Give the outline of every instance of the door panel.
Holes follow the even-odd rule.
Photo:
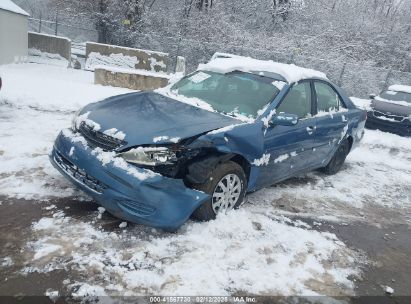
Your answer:
[[[309,167],[312,163],[314,154],[313,153],[315,132],[314,118],[300,120],[295,126],[276,126],[271,129],[267,130],[265,137],[265,146],[266,150],[270,155],[270,161],[268,166],[264,168],[263,173],[268,181],[268,184],[272,184],[277,181],[282,180],[293,175],[297,172]],[[307,128],[313,128],[313,131],[308,132]]]
[[[348,123],[347,117],[347,111],[343,108],[345,107],[336,91],[328,84],[323,82],[315,81],[314,84],[317,112],[316,119],[317,132],[315,138],[315,147],[318,160],[322,162],[330,157],[331,153],[335,151],[341,140],[345,134],[344,131]]]
[[[279,125],[268,128],[265,134],[264,141],[265,151],[270,154],[270,160],[268,165],[261,168],[261,172],[262,184],[268,185],[284,179],[291,176],[297,172],[309,167],[311,165],[313,158],[312,150],[314,146],[314,142],[316,131],[315,119],[311,118],[312,104],[311,106],[312,92],[310,82],[306,81],[299,84],[294,85],[277,108],[277,113],[281,112],[298,115],[300,119],[296,125],[292,126],[283,126]]]

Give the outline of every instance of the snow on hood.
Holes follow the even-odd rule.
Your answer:
[[[108,134],[116,134],[118,138],[127,142],[127,144],[124,148],[138,145],[160,143],[175,143],[182,139],[188,138],[194,136],[213,130],[235,124],[242,123],[239,120],[189,105],[153,92],[141,92],[115,96],[102,101],[88,105],[81,112],[77,119],[77,126],[79,121],[83,120],[95,130]]]
[[[316,78],[327,79],[327,76],[323,73],[315,70],[299,67],[293,64],[285,64],[272,61],[267,61],[259,60],[248,57],[237,57],[233,58],[216,58],[205,64],[200,64],[198,70],[202,70],[226,74],[233,71],[252,72],[269,72],[278,74],[285,78],[289,84],[294,83],[307,78]]]
[[[408,117],[411,113],[411,107],[409,103],[405,101],[395,101],[387,100],[383,98],[377,96],[372,102],[371,105],[372,109],[374,110],[393,115],[396,115],[404,117]]]
[[[380,110],[392,112],[396,112],[393,114],[411,114],[411,105],[408,101],[402,100],[389,100],[378,96],[372,101],[371,106],[376,110]]]
[[[392,85],[387,89],[390,91],[402,92],[411,94],[411,86],[401,85]]]

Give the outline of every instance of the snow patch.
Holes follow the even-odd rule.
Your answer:
[[[268,152],[268,154],[263,154],[261,158],[259,159],[255,159],[252,163],[253,165],[258,166],[266,166],[270,163],[269,162],[271,156]]]
[[[276,113],[276,110],[274,109],[272,110],[271,110],[269,114],[265,117],[262,117],[261,120],[263,123],[266,129],[269,128],[270,124],[271,121],[273,117]]]
[[[273,81],[272,83],[277,89],[281,91],[286,84],[285,82],[281,81]]]
[[[162,61],[158,61],[157,59],[153,57],[149,57],[151,71],[156,72],[156,67],[159,67],[164,70],[167,68],[166,64]]]
[[[30,48],[29,50],[28,48],[28,62],[40,64],[48,64],[67,68],[70,64],[68,60],[60,55],[52,53],[44,52],[34,48]]]
[[[198,98],[191,97],[187,97],[183,95],[179,94],[177,90],[171,90],[172,83],[166,87],[154,90],[154,92],[181,102],[204,110],[216,113],[233,118],[246,122],[254,122],[254,119],[238,113],[234,112],[227,114],[223,114],[216,111],[211,105],[204,101]]]
[[[14,263],[11,257],[5,257],[1,259],[0,260],[0,266],[3,267],[9,267],[14,265]]]
[[[274,163],[280,163],[289,158],[290,156],[288,154],[285,154],[281,155],[274,160]]]
[[[387,89],[391,91],[392,91],[408,93],[411,94],[411,86],[403,85],[392,85]]]
[[[350,97],[350,99],[354,104],[356,107],[361,109],[369,111],[372,110],[371,105],[372,101],[369,99],[363,99],[355,97]]]
[[[126,135],[122,131],[118,131],[116,128],[112,128],[102,132],[105,134],[112,137],[120,140],[124,140]]]
[[[45,296],[49,297],[51,301],[56,302],[59,297],[59,291],[51,289],[47,289],[45,293]]]
[[[91,52],[88,56],[86,61],[85,68],[87,70],[94,71],[97,66],[103,66],[123,68],[134,69],[137,64],[138,64],[139,60],[136,56],[128,56],[121,53],[116,54],[112,52],[109,56],[103,55],[97,52]]]
[[[156,294],[161,295],[231,295],[234,289],[249,293],[258,294],[268,293],[282,295],[319,295],[322,291],[313,289],[309,282],[313,280],[323,283],[331,281],[348,292],[353,289],[353,284],[348,278],[358,273],[355,263],[355,254],[332,233],[311,230],[310,226],[302,222],[263,213],[254,213],[249,210],[238,210],[218,216],[216,220],[203,223],[190,222],[180,229],[178,234],[166,234],[147,229],[142,235],[139,227],[131,227],[128,231],[119,233],[102,231],[82,221],[70,217],[66,223],[56,221],[52,231],[45,233],[36,231],[34,235],[35,245],[26,249],[30,251],[40,249],[51,242],[59,245],[65,249],[67,259],[58,259],[51,254],[43,259],[35,260],[31,263],[30,271],[47,272],[57,269],[71,269],[75,271],[99,273],[99,276],[89,276],[86,282],[77,282],[68,286],[74,297],[105,295],[111,296],[124,295],[124,290],[130,295]],[[213,250],[209,250],[212,243]]]
[[[157,136],[159,137],[154,137],[153,140],[154,143],[169,141],[173,143],[177,143],[179,142],[181,138],[177,137],[173,137],[171,138],[168,136]]]
[[[116,153],[112,151],[110,152],[103,151],[101,148],[94,148],[91,153],[96,156],[97,159],[101,162],[103,166],[110,164],[118,168],[123,170],[130,175],[142,181],[159,175],[158,174],[146,169],[139,168],[129,165],[122,157],[117,157]]]
[[[310,78],[315,78],[328,79],[324,73],[310,69],[299,67],[293,64],[286,64],[270,61],[259,60],[248,57],[237,57],[233,58],[216,58],[205,64],[200,64],[198,70],[209,71],[226,74],[233,71],[252,72],[269,72],[276,73],[284,77],[288,83],[295,83],[303,79]]]
[[[169,79],[170,77],[169,75],[164,72],[147,71],[147,70],[131,68],[114,67],[110,66],[100,65],[96,65],[95,67],[94,65],[94,70],[101,69],[111,72],[112,74],[117,73],[132,74],[146,76],[152,77]]]
[[[101,126],[97,123],[88,118],[89,114],[90,116],[90,111],[86,112],[87,113],[82,114],[75,118],[74,117],[75,121],[76,128],[79,128],[81,124],[83,122],[94,130],[98,132],[101,128]]]
[[[198,84],[211,77],[212,76],[208,74],[203,72],[199,72],[190,77],[188,79],[194,83]]]
[[[35,252],[33,259],[36,260],[37,260],[50,254],[60,250],[61,248],[62,250],[62,246],[54,244],[50,244],[51,243],[47,244],[42,244],[44,245]]]
[[[214,130],[207,133],[208,134],[214,135],[217,134],[228,132],[232,130],[237,126],[241,124],[233,124],[231,125],[230,125]]]
[[[386,287],[384,289],[387,294],[393,294],[394,293],[394,289],[388,286],[384,286]]]

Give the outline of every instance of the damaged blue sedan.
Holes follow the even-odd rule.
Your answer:
[[[122,219],[167,230],[176,230],[190,217],[203,221],[216,218],[216,214],[241,206],[246,194],[310,170],[319,169],[328,174],[336,174],[341,168],[347,155],[359,142],[363,136],[366,117],[366,112],[355,107],[349,98],[322,73],[290,65],[235,56],[230,58],[216,58],[174,84],[156,91],[138,92],[113,97],[86,106],[75,115],[71,128],[62,131],[57,138],[50,156],[51,163],[68,179],[91,196],[110,213]]]

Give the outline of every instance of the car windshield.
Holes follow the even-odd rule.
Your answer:
[[[403,101],[408,102],[411,106],[411,95],[410,93],[400,92],[388,90],[386,91],[385,91],[379,95],[382,98],[386,100],[397,101]]]
[[[214,110],[218,112],[235,116],[240,115],[250,118],[256,118],[260,110],[273,100],[285,83],[267,77],[241,72],[234,72],[223,74],[206,71],[198,71],[193,74],[182,79],[171,87],[171,91],[176,94],[192,98],[197,98],[209,104]]]

